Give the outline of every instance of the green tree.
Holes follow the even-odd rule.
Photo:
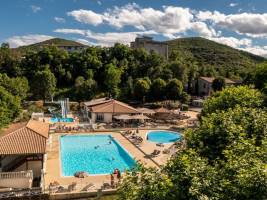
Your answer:
[[[19,114],[21,110],[19,97],[15,96],[14,96],[7,91],[2,87],[0,85],[0,128],[2,128],[12,122]]]
[[[263,102],[262,94],[257,90],[253,89],[248,86],[241,86],[237,87],[228,87],[219,92],[214,93],[212,96],[205,101],[204,106],[202,110],[202,116],[205,116],[211,113],[218,111],[226,110],[230,108],[234,108],[236,105],[240,105],[242,107],[261,107]]]
[[[150,91],[152,98],[156,100],[160,100],[164,99],[164,98],[166,95],[165,91],[167,90],[165,90],[166,86],[166,82],[162,79],[159,78],[155,79],[152,83]]]
[[[171,195],[172,183],[167,176],[156,169],[154,168],[148,168],[140,167],[142,168],[137,170],[139,171],[127,172],[124,178],[123,177],[123,181],[118,190],[118,199],[121,200],[147,200],[149,199],[158,200],[167,199],[165,200],[175,199],[171,197]]]
[[[173,77],[179,80],[184,84],[186,84],[188,80],[188,69],[186,65],[182,63],[175,61],[177,62],[171,62],[168,67],[173,73]]]
[[[115,97],[117,96],[119,92],[119,87],[118,89],[119,84],[121,81],[121,73],[122,73],[120,69],[116,68],[113,64],[109,64],[106,66],[105,73],[104,77],[105,77],[104,83],[107,89],[108,93]]]
[[[171,80],[170,80],[166,86],[166,92],[168,99],[176,100],[180,99],[183,91],[183,87],[182,82],[177,79],[173,79]]]
[[[187,135],[188,139],[188,146],[193,148],[197,150],[200,154],[202,156],[209,158],[209,160],[214,160],[218,158],[223,158],[223,152],[227,146],[232,145],[241,141],[242,140],[249,140],[253,145],[258,146],[262,146],[262,140],[267,137],[266,129],[267,119],[267,113],[257,108],[252,108],[240,107],[238,104],[234,109],[230,109],[226,112],[224,111],[216,113],[211,114],[206,117],[202,117],[201,124],[199,128],[195,130],[190,131]]]
[[[27,95],[29,89],[28,80],[24,77],[9,78],[6,74],[0,74],[0,86],[4,87],[7,91],[11,93],[12,95],[20,97],[20,99],[24,99],[28,96]]]
[[[85,80],[84,78],[80,76],[81,77],[77,77],[75,81],[75,89],[76,99],[79,100],[89,100],[93,98],[96,93],[97,88],[97,84],[96,83],[93,79],[89,79]]]
[[[215,78],[212,83],[212,88],[214,92],[219,91],[221,91],[225,86],[226,85],[225,80],[223,77],[217,77],[219,78]]]
[[[44,100],[48,99],[52,99],[56,88],[56,79],[53,73],[48,69],[47,69],[43,71],[39,71],[35,74],[33,82],[31,86],[33,94],[33,95],[35,99],[40,98]]]
[[[134,88],[134,94],[137,99],[143,101],[146,96],[148,93],[150,89],[150,84],[151,84],[150,80],[144,79],[138,79],[135,81]]]
[[[267,62],[263,63],[257,66],[256,70],[255,71],[253,79],[254,79],[253,81],[255,84],[256,88],[261,89],[263,89],[267,83]]]

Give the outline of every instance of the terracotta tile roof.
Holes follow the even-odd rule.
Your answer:
[[[46,143],[48,136],[49,125],[45,123],[40,122],[31,120],[28,124],[13,131],[1,137],[0,138],[0,155],[29,154],[37,154],[41,153],[41,154],[45,153]]]
[[[159,113],[170,113],[171,111],[163,107],[160,108],[154,110],[156,111],[154,112]]]
[[[134,114],[141,113],[138,110],[126,104],[119,101],[113,100],[110,101],[99,105],[93,106],[91,107],[91,111],[95,113],[111,113],[118,114],[122,113],[126,114]]]
[[[14,123],[9,125],[8,127],[4,128],[0,131],[0,137],[1,137],[8,134],[21,128],[26,126],[27,122],[22,122],[18,123]]]
[[[112,99],[108,98],[100,98],[98,99],[94,99],[90,101],[86,102],[83,102],[83,104],[90,107],[91,106],[93,106],[101,104],[112,101]]]
[[[30,120],[27,124],[26,127],[32,130],[38,134],[46,138],[48,138],[49,129],[49,125],[50,124],[39,121],[34,120]]]
[[[210,83],[212,83],[215,78],[213,77],[200,77],[200,79],[204,80]],[[234,84],[237,83],[227,78],[225,78],[225,83],[228,84]]]

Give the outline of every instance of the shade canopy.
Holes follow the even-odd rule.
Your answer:
[[[131,116],[133,120],[134,119],[141,120],[146,120],[150,119],[150,118],[144,115],[140,114],[139,115],[135,115]]]
[[[130,115],[118,115],[113,117],[116,119],[119,120],[131,120],[132,119]]]
[[[145,108],[137,108],[137,109],[140,113],[147,114],[155,114],[155,111],[151,109]]]

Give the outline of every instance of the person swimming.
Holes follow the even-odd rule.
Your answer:
[[[101,146],[98,145],[93,148],[97,149]]]

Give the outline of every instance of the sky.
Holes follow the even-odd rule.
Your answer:
[[[199,36],[259,55],[267,57],[267,0],[137,0],[133,1],[119,0],[2,0],[0,3],[0,43],[7,42],[13,47],[17,47],[34,43],[57,37],[74,40],[84,44],[91,45],[111,46],[117,42],[128,44],[135,39],[136,36],[147,35],[151,36],[156,40],[162,41],[185,37],[192,37]]]

